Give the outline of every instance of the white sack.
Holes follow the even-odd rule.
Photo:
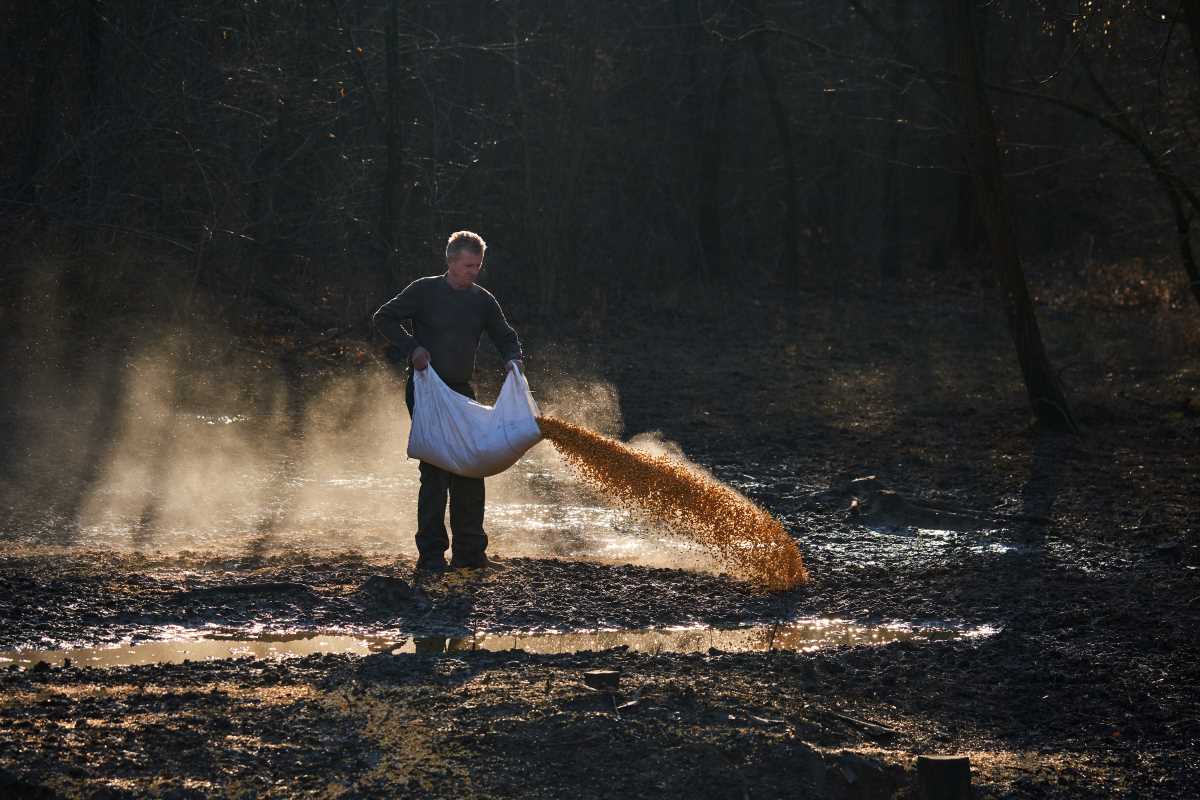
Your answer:
[[[407,451],[409,457],[430,463],[457,475],[482,478],[500,473],[513,465],[525,452],[542,438],[536,419],[538,410],[525,377],[518,369],[509,371],[494,407],[481,404],[450,389],[431,366],[423,370],[414,370],[410,379],[414,381],[414,410]]]

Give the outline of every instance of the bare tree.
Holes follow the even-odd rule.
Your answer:
[[[680,159],[678,182],[684,190],[689,213],[695,227],[694,262],[696,272],[705,277],[717,277],[724,273],[720,184],[723,155],[723,144],[729,80],[738,50],[723,39],[718,39],[717,55],[707,45],[711,39],[699,3],[676,0],[673,6],[687,59],[687,100],[683,105],[683,114],[692,146],[689,158]]]
[[[790,128],[788,117],[774,69],[769,58],[766,36],[759,32],[750,39],[756,65],[766,90],[784,169],[784,201],[785,217],[782,224],[783,246],[781,269],[787,285],[794,292],[800,288],[799,220],[797,175]],[[757,22],[765,28],[765,20],[759,0],[750,0],[751,8]]]
[[[52,99],[51,86],[65,53],[65,46],[52,47],[52,26],[59,22],[53,18],[54,8],[48,5],[34,4],[34,8],[23,19],[23,34],[27,41],[44,41],[44,46],[32,56],[33,81],[29,98],[32,102],[29,118],[29,132],[16,183],[17,189],[16,199],[23,203],[32,204],[37,203],[36,177],[44,159],[51,125],[51,105]]]
[[[399,266],[397,262],[399,255],[399,225],[403,202],[403,159],[402,110],[400,106],[400,87],[402,76],[400,67],[399,38],[400,0],[389,0],[385,20],[386,102],[386,151],[387,161],[384,175],[383,198],[379,228],[387,248],[385,275],[398,283]]]
[[[965,3],[960,0],[944,0],[945,33],[953,64],[958,74],[962,106],[962,140],[976,200],[988,235],[992,257],[1002,292],[1005,313],[1034,413],[1039,421],[1053,428],[1078,431],[1059,381],[1048,360],[1028,290],[1014,235],[1011,216],[1007,201],[994,121],[983,83],[976,47],[973,17],[974,3]]]
[[[1200,0],[1182,0],[1182,4],[1190,34],[1190,39],[1197,70],[1200,70]]]
[[[889,127],[884,168],[883,202],[884,223],[880,259],[881,275],[886,278],[898,278],[902,271],[900,239],[901,235],[900,168],[898,164],[901,130],[901,118],[904,112],[904,88],[901,84],[904,78],[903,71],[893,67],[888,74],[888,83],[892,85]],[[907,21],[909,0],[893,0],[893,30],[902,35]]]

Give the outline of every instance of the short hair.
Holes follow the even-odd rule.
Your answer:
[[[448,239],[445,251],[446,260],[450,261],[464,251],[469,251],[476,255],[483,256],[486,250],[487,244],[479,234],[470,231],[463,230],[452,233]]]

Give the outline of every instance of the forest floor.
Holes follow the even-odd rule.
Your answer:
[[[425,643],[414,652],[209,660],[100,668],[79,663],[0,667],[0,794],[20,797],[396,796],[463,797],[915,797],[914,762],[918,754],[968,754],[979,798],[1191,797],[1200,779],[1200,636],[1200,505],[1195,500],[1200,436],[1200,313],[1165,280],[1122,264],[1060,282],[1032,277],[1044,334],[1083,432],[1077,436],[1034,427],[993,289],[944,280],[815,289],[795,301],[673,292],[603,319],[587,308],[566,328],[524,324],[533,388],[567,379],[604,381],[618,394],[625,435],[652,430],[779,517],[800,545],[813,580],[794,591],[767,596],[714,572],[558,558],[506,557],[504,539],[492,537],[502,568],[415,582],[408,557],[358,551],[101,549],[23,534],[32,517],[10,491],[0,550],[0,649],[112,645],[173,631],[331,631]],[[751,651],[618,647],[556,653],[470,650],[470,637],[489,634],[771,624],[813,619],[948,626],[985,633],[967,638]],[[304,346],[310,373],[363,369],[364,343],[343,339]],[[584,672],[602,668],[621,672],[615,692],[585,686]],[[270,332],[241,342],[266,354],[280,347]],[[441,635],[461,643],[429,647]]]

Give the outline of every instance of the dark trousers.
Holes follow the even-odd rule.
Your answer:
[[[454,474],[423,461],[419,463],[420,487],[418,499],[416,544],[420,563],[441,562],[450,544],[445,524],[445,517],[448,498],[453,539],[452,565],[470,567],[485,564],[488,540],[483,528],[485,497],[484,481],[480,478],[470,478]],[[414,387],[410,376],[406,388],[406,402],[411,418],[414,404]],[[475,400],[473,388],[468,384],[447,384],[455,391]]]

